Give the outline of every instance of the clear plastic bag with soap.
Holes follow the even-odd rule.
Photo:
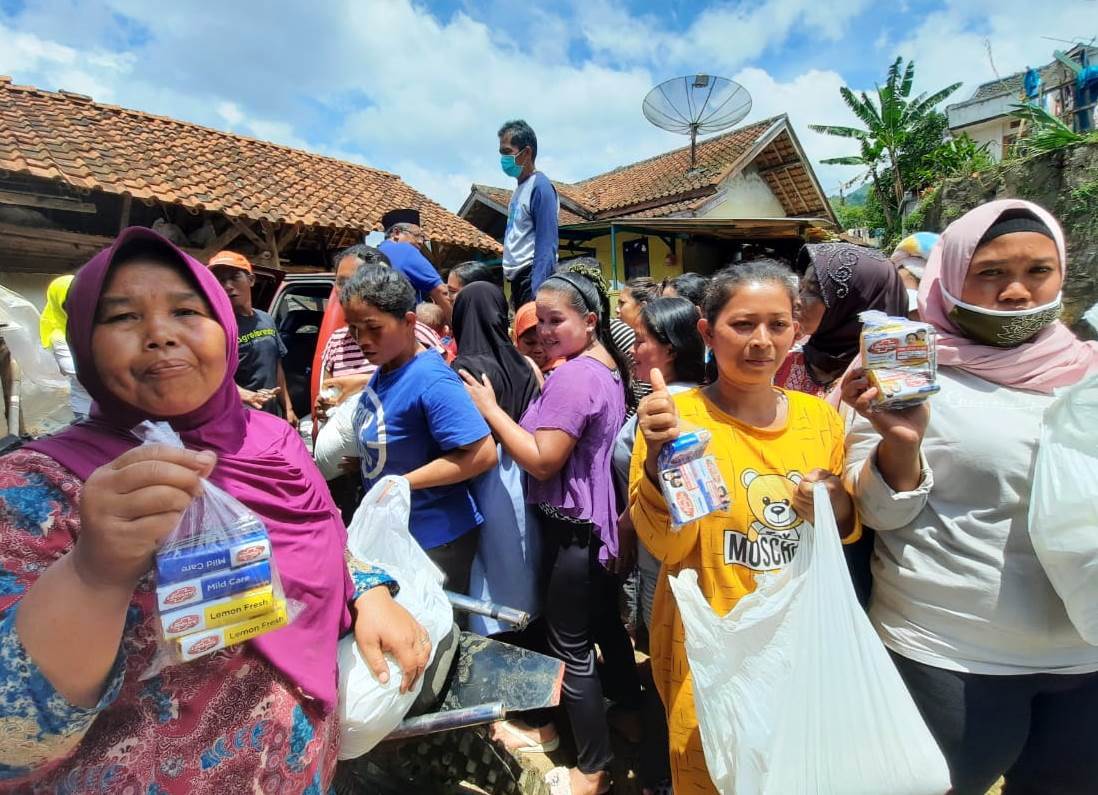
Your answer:
[[[707,452],[712,435],[708,430],[687,428],[674,440],[665,444],[658,455],[658,465],[660,486],[669,510],[671,529],[676,531],[687,524],[711,513],[728,509],[731,503],[729,491],[720,472],[715,457]]]
[[[936,329],[930,324],[899,317],[893,317],[879,311],[866,311],[858,315],[863,324],[860,341],[861,362],[870,384],[879,390],[870,407],[873,411],[901,410],[919,405],[941,389],[936,380],[937,359],[936,350]]]
[[[160,631],[157,654],[140,678],[149,679],[168,666],[185,663],[277,630],[292,622],[304,605],[287,598],[282,587],[268,531],[263,521],[238,500],[208,481],[203,481],[203,490],[182,515],[178,525],[167,537],[156,554],[154,567],[156,603]],[[144,422],[133,431],[144,443],[183,447],[182,441],[167,423]]]

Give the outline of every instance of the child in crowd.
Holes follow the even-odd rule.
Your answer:
[[[445,352],[445,360],[447,364],[452,363],[457,355],[457,345],[452,334],[450,326],[446,322],[445,313],[442,307],[430,302],[422,302],[417,304],[415,312],[418,321],[432,330],[438,337]]]

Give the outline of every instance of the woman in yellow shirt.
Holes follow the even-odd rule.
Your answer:
[[[706,766],[696,717],[682,623],[665,577],[690,567],[698,572],[698,583],[713,609],[723,615],[754,588],[757,573],[783,568],[795,555],[804,523],[812,518],[812,483],[826,483],[844,541],[853,541],[861,533],[852,501],[836,473],[843,472],[844,426],[834,409],[817,397],[773,387],[772,379],[796,338],[797,281],[788,269],[774,261],[758,261],[724,270],[712,279],[699,328],[715,357],[719,379],[713,384],[670,396],[658,371],[653,371],[654,392],[641,403],[630,480],[630,512],[638,534],[664,566],[655,597],[651,635],[653,676],[668,714],[673,782],[675,795],[698,795],[716,792]],[[667,506],[656,481],[658,451],[681,430],[704,428],[713,434],[708,451],[715,456],[731,498],[730,507],[672,531]]]

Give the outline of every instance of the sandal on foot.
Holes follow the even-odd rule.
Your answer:
[[[508,721],[498,721],[495,725],[511,738],[525,742],[526,744],[516,748],[508,747],[512,751],[517,753],[532,754],[536,753],[545,754],[554,752],[559,748],[560,742],[559,735],[545,742],[537,742],[524,732],[514,726]]]

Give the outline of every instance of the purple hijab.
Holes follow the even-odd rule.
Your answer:
[[[800,256],[801,262],[813,266],[826,308],[819,327],[804,345],[803,350],[806,361],[823,373],[841,375],[859,353],[862,324],[857,315],[865,310],[880,310],[891,316],[906,316],[908,304],[906,290],[894,264],[880,251],[847,243],[806,244]]]
[[[95,401],[89,419],[56,435],[26,446],[52,457],[84,481],[95,470],[138,444],[130,429],[151,417],[115,397],[102,383],[92,357],[91,343],[97,304],[118,249],[136,240],[147,241],[168,251],[204,295],[226,336],[226,377],[221,385],[205,404],[189,414],[167,419],[189,449],[214,451],[219,457],[210,480],[254,511],[268,527],[279,572],[287,596],[304,603],[305,608],[290,626],[249,642],[272,665],[330,712],[337,700],[337,641],[351,625],[349,603],[354,590],[344,560],[346,531],[324,481],[297,433],[282,419],[243,407],[233,378],[238,365],[236,321],[226,294],[205,266],[147,228],[132,227],[122,231],[111,247],[94,256],[79,272],[68,293],[68,334],[81,382]]]

